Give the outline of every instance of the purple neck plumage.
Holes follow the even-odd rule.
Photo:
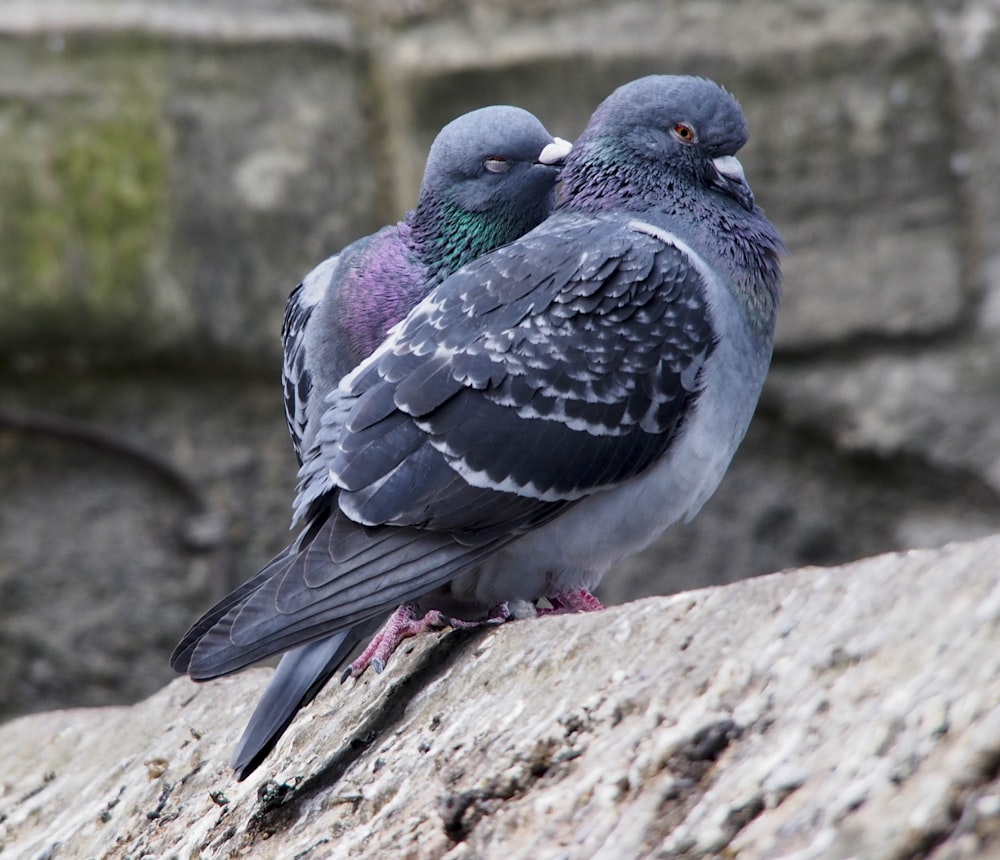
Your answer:
[[[623,160],[607,141],[582,137],[575,145],[562,174],[556,210],[584,212],[595,215],[629,212],[680,237],[700,251],[718,259],[725,265],[739,298],[746,308],[756,329],[768,338],[772,336],[781,289],[780,256],[785,248],[776,230],[757,206],[752,213],[712,189],[695,187],[689,182],[680,183],[660,166],[639,159]]]
[[[382,342],[388,329],[399,321],[433,288],[435,281],[422,262],[412,251],[407,240],[409,228],[403,221],[396,226],[384,228],[370,238],[359,253],[350,261],[349,272],[341,289],[345,310],[344,318],[349,322],[343,334],[350,347],[350,359],[355,365],[372,352]]]

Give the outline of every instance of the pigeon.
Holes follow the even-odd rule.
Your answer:
[[[671,525],[694,517],[719,484],[751,420],[771,359],[784,247],[777,230],[758,207],[736,155],[748,138],[746,119],[734,96],[713,81],[697,77],[653,75],[621,86],[599,105],[565,161],[555,211],[525,236],[468,262],[436,286],[326,398],[318,429],[303,457],[293,522],[302,529],[288,548],[198,622],[180,646],[175,666],[200,681],[227,674],[267,656],[323,638],[365,629],[394,606],[402,604],[369,647],[371,662],[388,658],[403,632],[438,618],[472,623],[494,616],[503,603],[548,599],[553,605],[584,609],[600,606],[591,593],[614,564],[649,545]]]
[[[313,269],[288,298],[282,331],[285,414],[298,462],[319,425],[326,395],[382,342],[389,328],[400,320],[441,281],[470,260],[516,239],[542,221],[553,208],[559,169],[572,144],[549,134],[534,114],[515,106],[483,107],[460,116],[442,128],[430,148],[416,207],[400,222],[357,241]]]
[[[325,400],[341,378],[375,350],[389,329],[439,283],[469,260],[519,237],[544,219],[553,207],[559,170],[572,144],[550,134],[533,114],[517,107],[502,105],[477,109],[454,120],[440,130],[431,147],[416,206],[403,220],[355,242],[315,267],[288,297],[282,331],[284,358],[282,374],[286,421],[299,464],[320,424]],[[269,752],[301,707],[310,702],[345,658],[373,630],[362,625],[292,649],[284,654],[236,749],[232,764],[241,779],[253,771]]]

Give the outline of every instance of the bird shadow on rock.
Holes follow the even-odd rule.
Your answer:
[[[241,848],[251,847],[258,839],[268,839],[294,825],[304,804],[317,796],[333,789],[355,762],[363,756],[368,748],[390,732],[400,723],[413,696],[447,671],[452,662],[493,632],[491,628],[450,630],[430,647],[423,650],[406,674],[393,681],[381,701],[341,748],[334,753],[320,769],[306,777],[298,776],[292,784],[269,779],[258,788],[256,807],[248,820],[243,836]],[[356,806],[364,799],[359,794],[350,793],[334,801]]]

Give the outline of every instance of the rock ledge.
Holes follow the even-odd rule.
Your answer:
[[[446,632],[411,645],[381,676],[326,690],[300,717],[267,765],[243,784],[233,782],[226,761],[269,671],[261,669],[202,686],[180,679],[134,707],[71,710],[28,716],[0,726],[0,855],[25,858],[310,857],[591,858],[595,857],[950,858],[1000,856],[1000,541],[999,537],[932,550],[879,556],[836,569],[805,569],[610,609],[605,613],[517,622],[487,633]]]

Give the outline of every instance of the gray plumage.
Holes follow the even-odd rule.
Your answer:
[[[465,265],[435,288],[330,395],[313,444],[304,453],[295,517],[303,529],[291,547],[195,631],[183,667],[195,678],[215,677],[277,652],[366,622],[404,600],[472,620],[505,601],[593,590],[612,564],[652,543],[670,524],[694,516],[718,485],[750,421],[769,365],[780,286],[780,239],[753,199],[735,155],[747,138],[745,118],[735,100],[717,84],[699,78],[651,76],[621,87],[600,105],[566,161],[557,211],[520,240]]]
[[[464,264],[523,235],[547,216],[554,205],[556,179],[570,144],[551,135],[533,114],[513,106],[493,106],[466,113],[444,127],[431,145],[416,207],[402,221],[357,241],[317,266],[289,296],[282,331],[284,353],[283,378],[286,419],[299,462],[319,425],[325,398],[342,378],[380,345],[390,327],[398,322],[439,283]]]
[[[384,338],[387,331],[432,289],[457,268],[481,254],[515,239],[541,221],[553,207],[555,183],[570,144],[552,136],[531,113],[512,106],[494,106],[466,113],[443,128],[432,143],[416,207],[402,221],[355,242],[315,268],[291,294],[287,303],[282,333],[284,358],[282,375],[286,418],[297,459],[312,443],[325,408],[324,401],[344,375],[365,359]],[[312,699],[353,650],[377,628],[377,617],[372,624],[362,624],[295,648],[285,653],[235,750],[232,765],[242,780],[268,753],[300,708]],[[171,663],[184,668],[187,644],[217,619],[222,603],[200,621],[176,651]]]

